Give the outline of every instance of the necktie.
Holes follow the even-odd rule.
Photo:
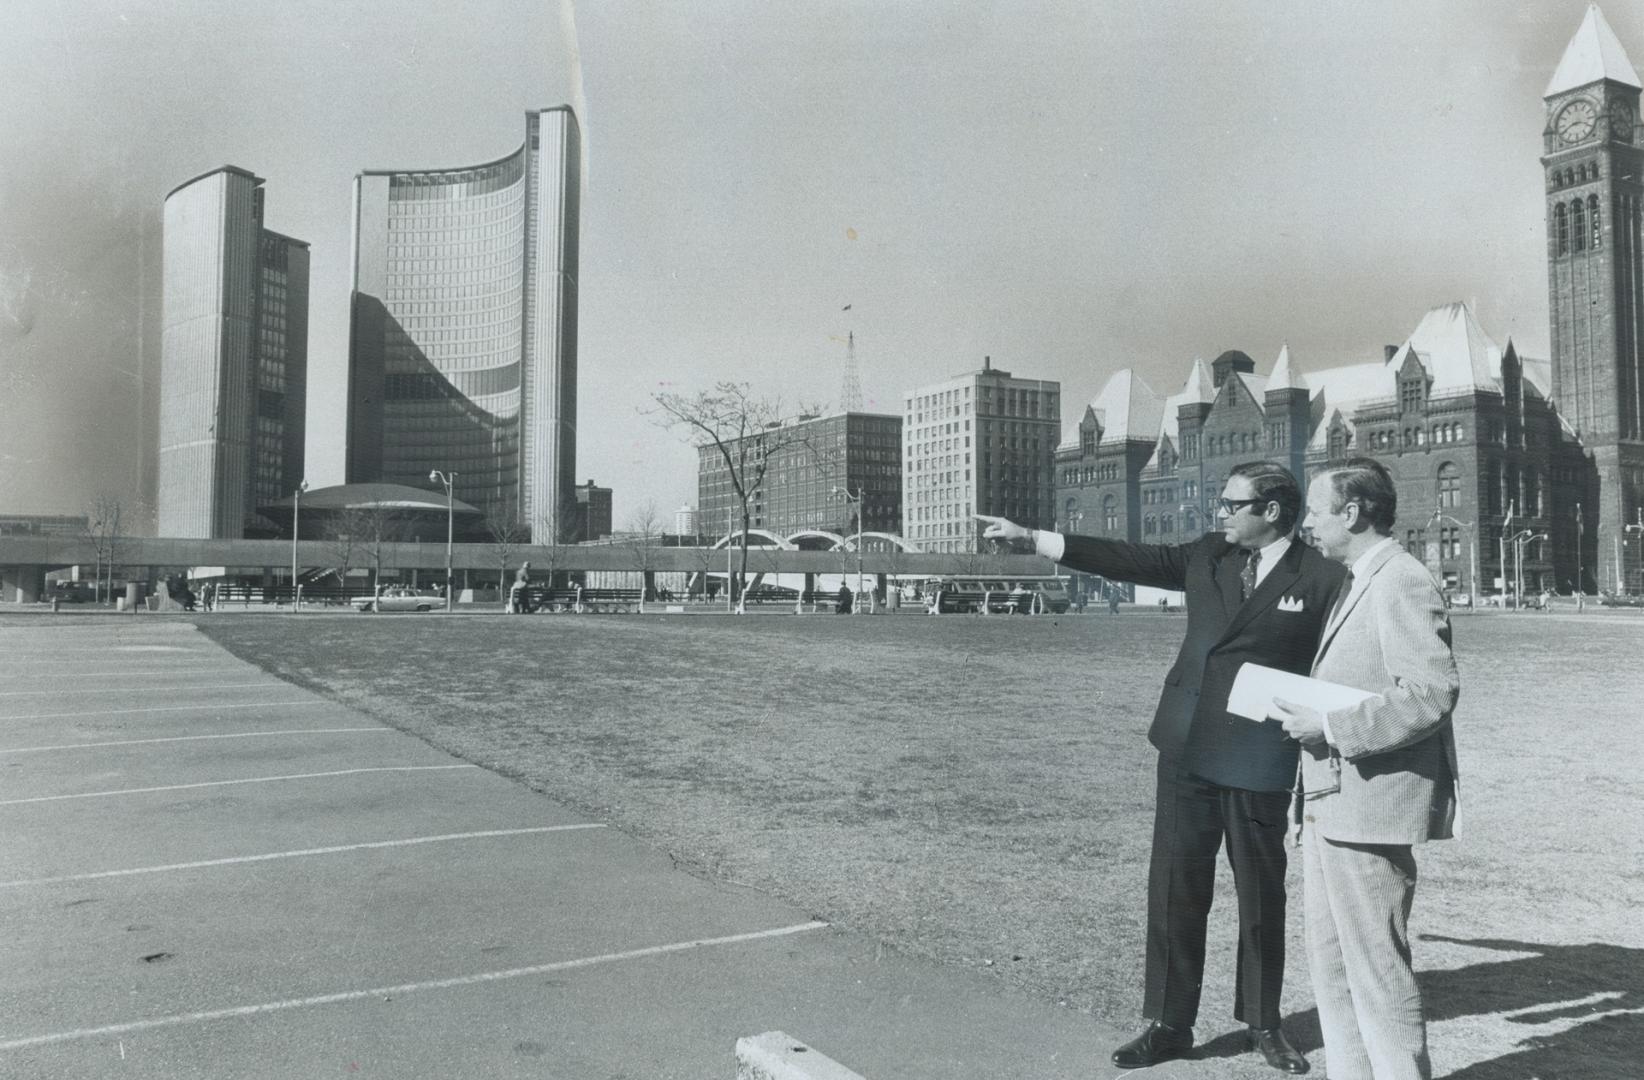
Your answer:
[[[1341,585],[1335,602],[1326,621],[1325,626],[1332,625],[1335,621],[1346,601],[1352,589],[1354,577],[1350,569]]]
[[[1258,550],[1251,552],[1241,572],[1242,592],[1242,599],[1248,599],[1255,589],[1261,554]]]

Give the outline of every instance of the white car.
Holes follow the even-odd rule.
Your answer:
[[[434,610],[436,605],[443,606],[443,602],[439,597],[418,591],[410,586],[394,585],[384,588],[376,597],[360,597],[352,601],[354,607],[361,612],[426,612]]]

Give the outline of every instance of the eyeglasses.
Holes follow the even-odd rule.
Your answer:
[[[1220,497],[1218,504],[1223,511],[1230,516],[1234,514],[1240,509],[1246,506],[1252,506],[1265,503],[1272,500],[1258,498],[1234,500]]]

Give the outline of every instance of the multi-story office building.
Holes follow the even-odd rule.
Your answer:
[[[580,133],[572,111],[561,107],[528,112],[523,145],[496,162],[442,169],[362,172],[354,183],[353,276],[347,475],[350,482],[381,481],[427,486],[430,469],[456,473],[455,494],[494,517],[528,525],[535,543],[568,534],[561,517],[575,512],[575,486]]]
[[[263,180],[243,169],[227,166],[181,184],[166,196],[163,209],[163,306],[157,526],[160,536],[234,539],[272,532],[272,526],[258,517],[256,509],[290,494],[303,477],[304,465],[309,282],[309,244],[265,229]]]
[[[613,531],[612,512],[612,488],[598,487],[591,478],[586,484],[578,486],[575,490],[577,510],[577,540],[587,542],[611,536]]]
[[[746,477],[752,481],[760,456],[766,456],[764,476],[750,506],[750,527],[786,538],[807,531],[850,537],[859,532],[895,535],[901,530],[901,476],[898,460],[902,421],[894,415],[848,412],[822,417],[804,415],[728,445],[733,458],[746,452]],[[723,535],[729,520],[739,529],[741,504],[733,488],[730,470],[715,446],[699,447],[699,495],[698,528],[706,534]],[[856,497],[860,494],[860,526]]]
[[[1013,378],[1009,372],[992,368],[988,357],[982,369],[917,389],[906,394],[903,448],[903,518],[906,537],[925,552],[971,552],[980,550],[980,531],[973,515],[979,513],[1003,516],[1030,527],[1052,528],[1056,512],[1052,459],[1060,438],[1060,386],[1059,382]]]

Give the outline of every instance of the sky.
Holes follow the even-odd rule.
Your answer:
[[[732,379],[782,403],[838,405],[851,332],[866,409],[899,413],[904,392],[982,366],[1062,383],[1066,430],[1116,369],[1132,367],[1161,395],[1178,389],[1194,358],[1241,348],[1264,374],[1286,342],[1301,371],[1379,358],[1437,304],[1466,300],[1495,341],[1548,355],[1540,95],[1588,4],[1575,0],[1509,6],[1490,0],[1329,5],[1304,0],[959,2],[871,2],[472,0],[456,5],[377,0],[292,0],[256,5],[196,0],[8,0],[0,51],[0,512],[79,513],[106,492],[138,510],[152,492],[160,362],[161,200],[177,184],[228,163],[265,177],[265,226],[312,244],[307,471],[311,487],[343,481],[351,179],[362,169],[451,167],[496,159],[520,145],[527,108],[573,104],[586,138],[579,305],[579,477],[613,489],[614,524],[696,503],[696,457],[684,432],[662,428],[646,411],[659,391],[690,393]],[[1634,61],[1644,61],[1644,9],[1613,3],[1603,12]]]

